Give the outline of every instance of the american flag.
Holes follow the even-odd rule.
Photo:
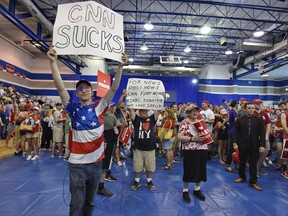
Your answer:
[[[71,153],[69,159],[69,163],[80,164],[84,164],[96,162],[101,161],[104,157],[104,115],[108,108],[108,103],[103,98],[94,104],[83,106],[79,103],[76,103],[72,101],[69,102],[66,108],[71,118],[72,128],[72,141],[69,146]]]

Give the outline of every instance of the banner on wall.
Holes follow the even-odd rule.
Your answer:
[[[6,72],[13,74],[14,74],[15,70],[15,67],[11,65],[7,64],[6,65]]]
[[[121,56],[124,51],[123,20],[123,16],[96,2],[92,1],[87,1],[85,2],[81,2],[58,5],[57,15],[53,30],[53,43],[58,55],[95,55],[97,56],[115,60],[121,62]]]
[[[104,97],[106,93],[107,93],[110,88],[111,79],[110,76],[104,73],[99,70],[98,69],[97,82],[97,96],[100,97]]]
[[[164,105],[164,101],[165,89],[163,84],[161,80],[143,79],[133,78],[129,78],[128,81],[126,89],[127,91],[126,104],[128,108],[139,109],[146,109],[159,110],[163,109]]]

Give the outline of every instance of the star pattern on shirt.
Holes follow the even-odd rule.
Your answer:
[[[77,131],[82,131],[84,134],[86,130],[87,131],[92,130],[97,128],[102,125],[101,124],[96,113],[96,109],[93,104],[87,105],[88,106],[83,106],[78,103],[79,104],[74,104],[75,106],[71,108],[71,114],[74,114],[72,115],[71,116],[71,120],[73,123],[73,129],[75,129]],[[71,107],[68,107],[68,111],[69,109]]]

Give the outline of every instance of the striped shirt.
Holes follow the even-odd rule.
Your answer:
[[[96,102],[96,103],[84,106],[71,100],[68,103],[66,109],[69,114],[71,119],[72,129],[72,142],[69,143],[70,153],[69,162],[73,164],[85,164],[97,162],[101,161],[105,157],[104,154],[104,116],[108,108],[108,103],[103,98]]]

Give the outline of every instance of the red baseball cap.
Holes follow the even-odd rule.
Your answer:
[[[227,110],[223,109],[219,112],[221,113],[219,114],[226,115],[228,114]]]
[[[196,104],[192,104],[192,103],[186,107],[185,112],[189,110],[195,109],[199,110],[200,109]]]
[[[259,104],[264,103],[260,100],[262,99],[257,98],[255,99],[254,99],[252,103],[255,104]]]
[[[240,104],[244,103],[248,103],[247,99],[245,98],[241,98],[240,100]]]
[[[208,100],[203,100],[202,103],[204,103],[209,104]]]

